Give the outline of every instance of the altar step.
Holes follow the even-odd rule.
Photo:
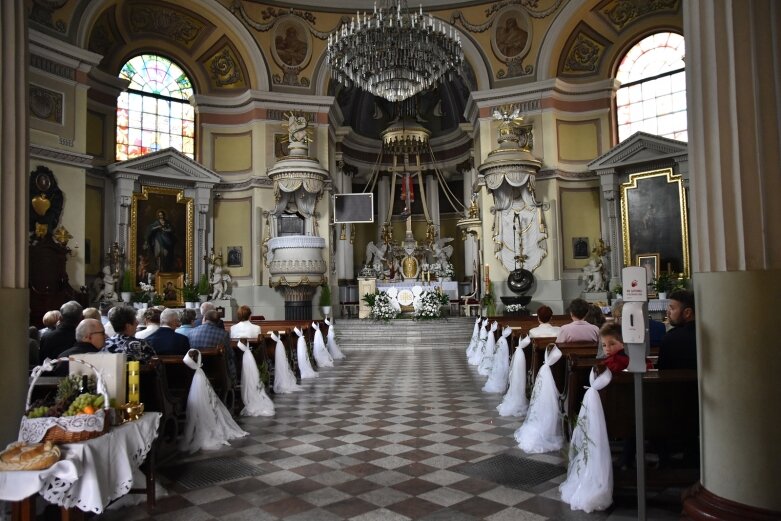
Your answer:
[[[467,317],[447,317],[439,320],[418,321],[407,319],[399,319],[386,322],[354,319],[338,319],[335,325],[338,345],[345,351],[386,349],[393,350],[467,349],[476,319]]]

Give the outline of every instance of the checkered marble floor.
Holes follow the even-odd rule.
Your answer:
[[[226,449],[177,458],[176,462],[231,455],[258,467],[260,474],[191,491],[175,483],[163,483],[170,494],[159,499],[157,508],[149,511],[144,504],[107,512],[99,519],[116,520],[156,519],[198,521],[208,519],[237,520],[401,520],[414,519],[454,521],[484,519],[495,521],[507,520],[636,519],[634,498],[626,498],[606,512],[588,514],[573,511],[559,500],[557,486],[564,478],[564,463],[560,454],[526,455],[516,447],[512,435],[519,421],[500,417],[494,409],[501,397],[480,392],[484,379],[465,363],[464,349],[421,351],[354,351],[334,368],[320,371],[320,379],[304,381],[305,392],[273,396],[278,411],[275,418],[243,418],[238,421],[252,436],[235,441]],[[562,466],[562,475],[528,490],[509,488],[459,472],[461,467],[499,454],[512,454]],[[677,519],[680,507],[675,496],[648,508],[648,519]]]

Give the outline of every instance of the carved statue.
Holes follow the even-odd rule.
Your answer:
[[[588,265],[582,268],[584,278],[586,282],[586,292],[598,292],[607,290],[604,278],[604,268],[601,259],[592,257],[589,261]]]
[[[446,244],[454,240],[453,238],[447,237],[445,238],[441,238],[436,240],[433,245],[433,252],[437,262],[443,265],[449,263],[449,259],[452,255],[453,251],[453,246]]]
[[[228,286],[232,279],[230,275],[226,273],[223,273],[222,267],[218,265],[215,265],[210,281],[213,287],[213,291],[211,296],[211,300],[224,299],[228,288]]]
[[[378,246],[371,240],[366,247],[365,266],[374,266],[379,263],[381,267],[384,260],[387,249],[387,245],[385,244]]]
[[[288,116],[287,130],[288,128],[288,139],[290,143],[308,143],[312,141],[308,128],[308,123],[305,117],[300,115],[295,115],[291,112]]]
[[[95,300],[99,302],[102,300],[111,301],[116,300],[116,296],[115,287],[116,281],[111,271],[111,267],[107,265],[102,268],[102,288],[97,295]]]

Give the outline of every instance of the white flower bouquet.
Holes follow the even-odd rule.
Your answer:
[[[399,312],[393,305],[391,301],[391,297],[385,292],[381,292],[375,296],[374,302],[371,313],[372,318],[376,320],[381,320],[386,321],[394,319],[398,316]]]
[[[434,291],[425,291],[416,299],[414,315],[414,318],[423,320],[432,319],[436,319],[441,317],[441,307],[443,303],[442,294]]]

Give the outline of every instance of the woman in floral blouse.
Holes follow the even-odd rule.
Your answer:
[[[138,325],[135,310],[127,306],[118,306],[111,309],[108,316],[111,324],[116,334],[106,340],[106,344],[102,351],[112,353],[126,353],[128,360],[139,361],[143,363],[148,362],[150,358],[156,355],[153,347],[143,339],[138,339],[134,337]]]

